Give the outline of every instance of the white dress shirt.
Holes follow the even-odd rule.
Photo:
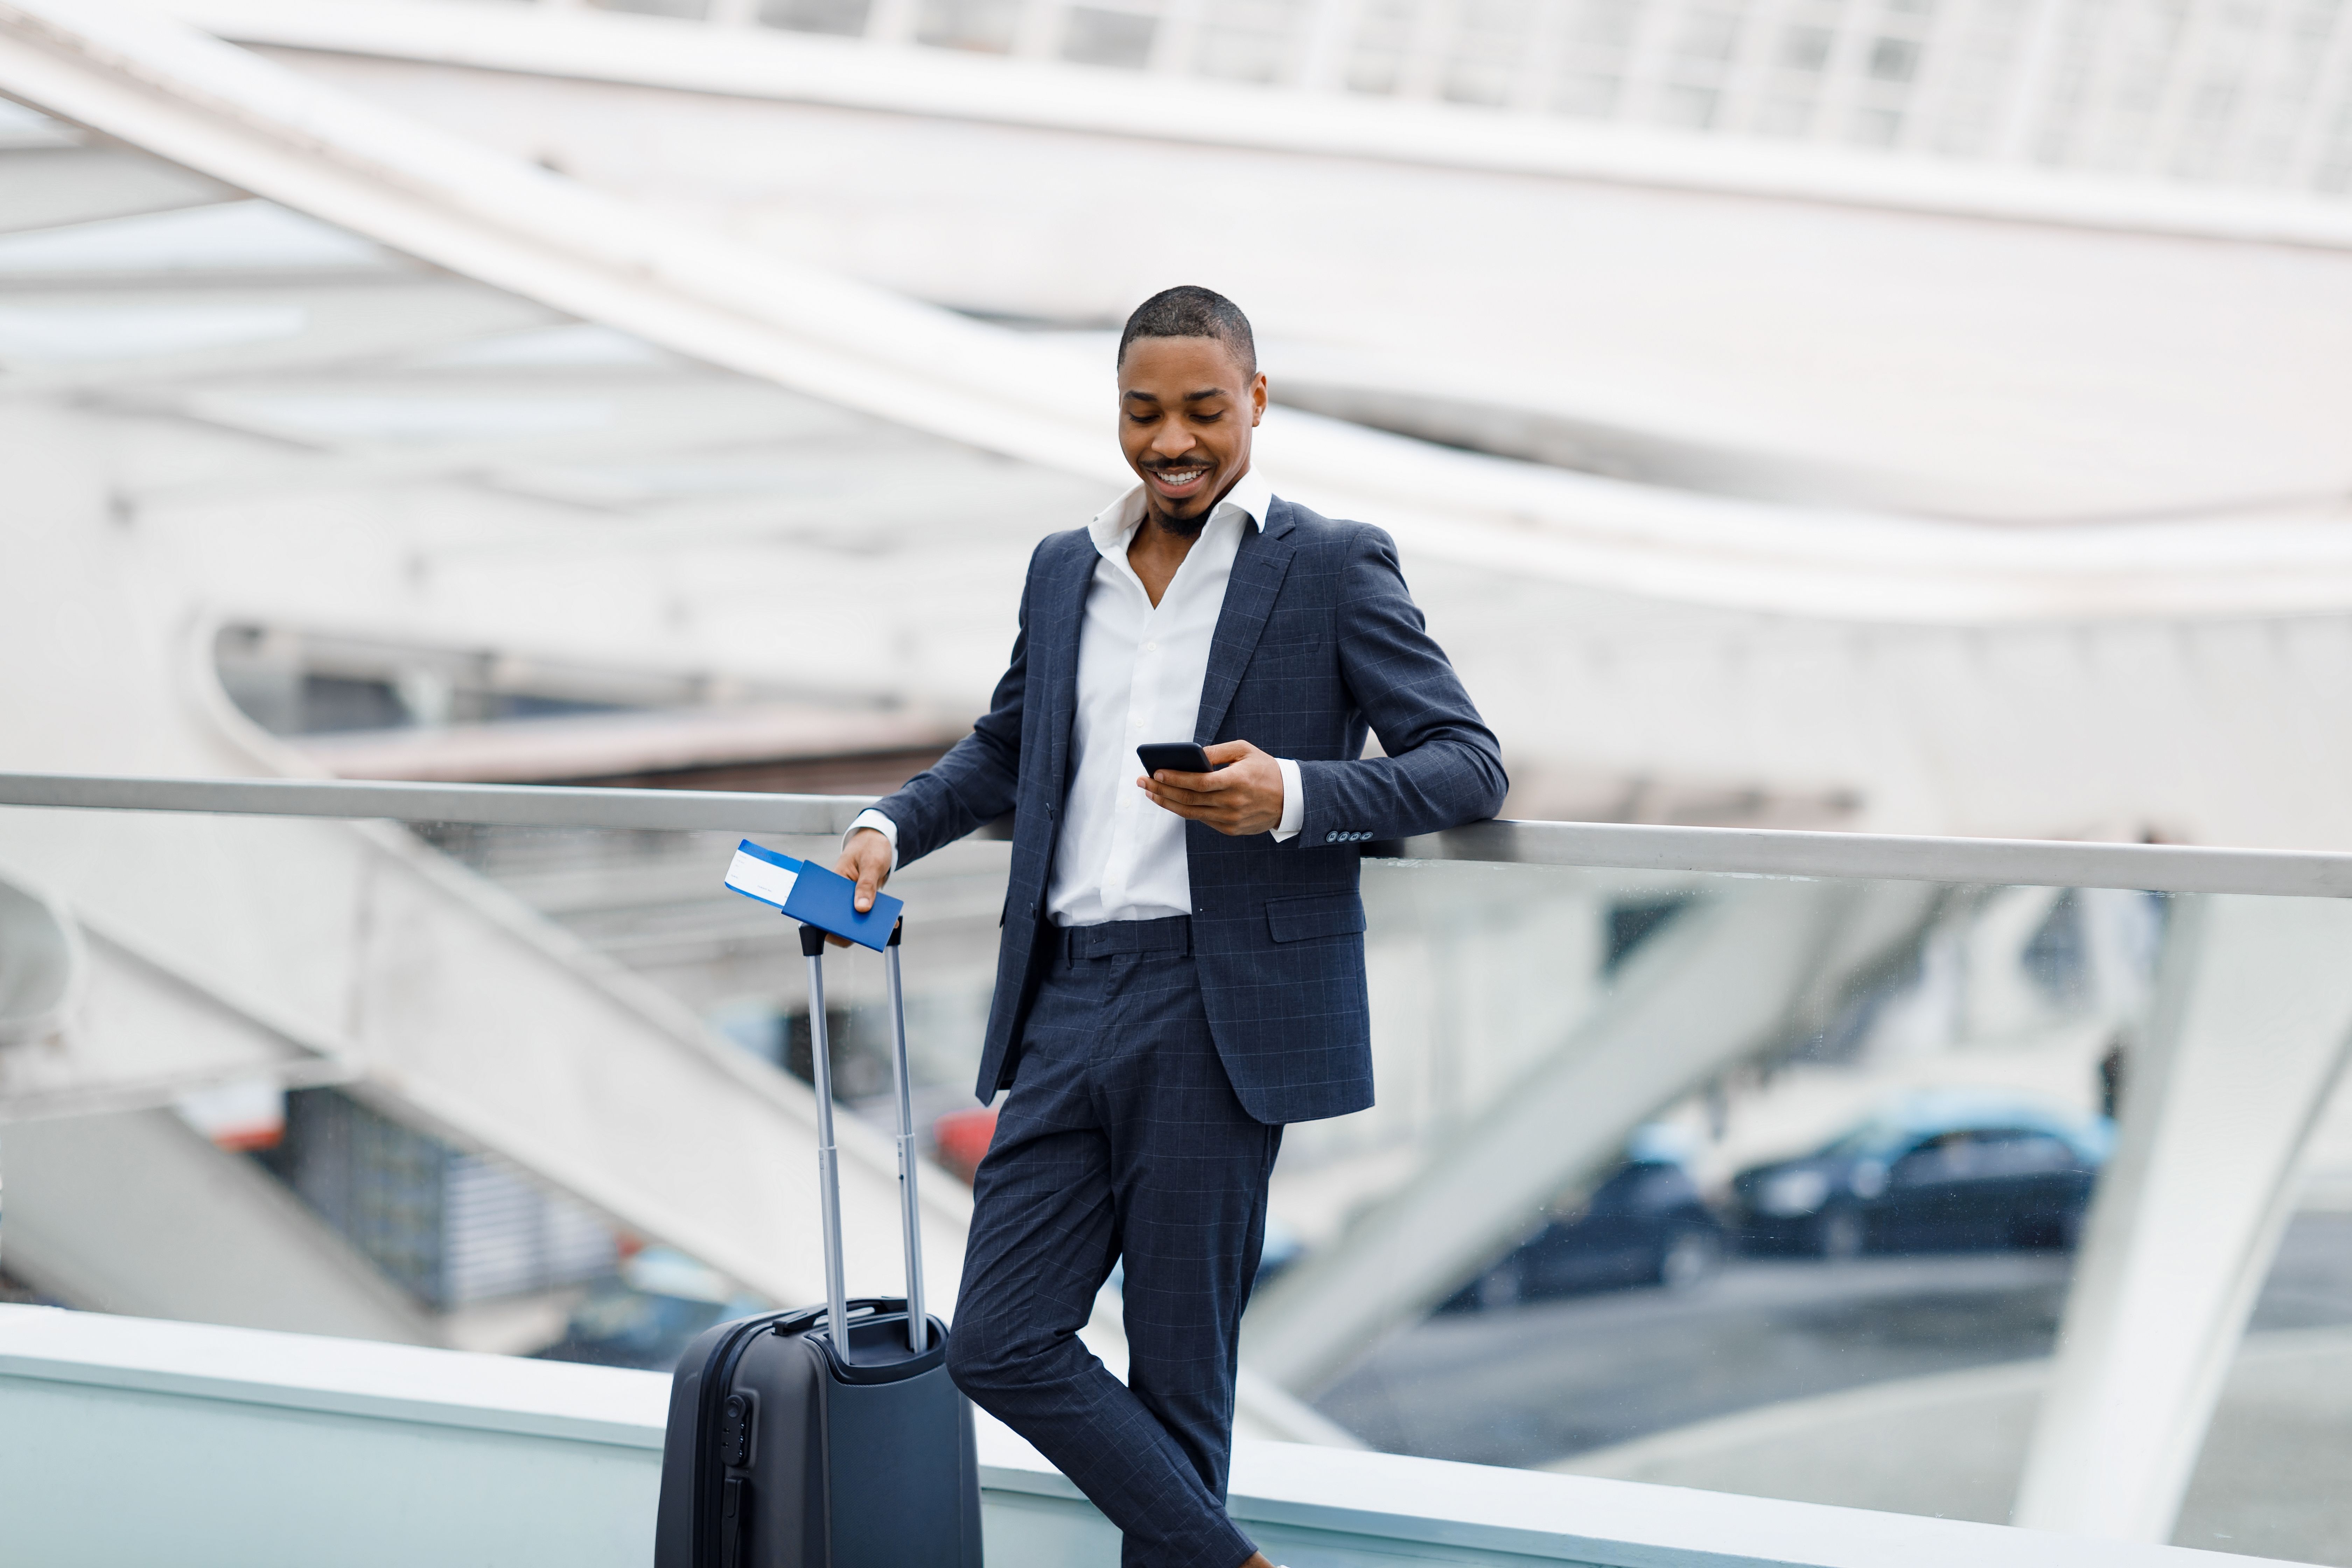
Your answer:
[[[1128,549],[1146,516],[1140,484],[1094,519],[1088,528],[1099,555],[1085,602],[1080,635],[1070,777],[1046,898],[1046,911],[1056,924],[1072,926],[1192,913],[1184,819],[1155,804],[1133,782],[1143,773],[1135,748],[1141,743],[1190,741],[1194,733],[1213,635],[1244,530],[1261,527],[1273,493],[1265,481],[1250,472],[1219,502],[1155,607],[1128,560]],[[1279,842],[1297,836],[1306,806],[1297,763],[1278,759],[1283,792],[1281,818],[1272,836]],[[878,812],[867,811],[850,828],[876,827],[897,847],[897,825]]]

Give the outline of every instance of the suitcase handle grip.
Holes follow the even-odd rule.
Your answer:
[[[797,1335],[826,1321],[829,1305],[816,1305],[777,1315],[770,1325],[770,1331],[785,1338]],[[845,1304],[846,1317],[853,1324],[860,1318],[899,1309],[903,1304],[899,1300],[889,1298],[850,1298]]]

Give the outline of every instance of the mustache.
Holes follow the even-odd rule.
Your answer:
[[[1214,469],[1217,466],[1214,461],[1206,458],[1192,458],[1181,459],[1164,459],[1157,461],[1147,461],[1140,465],[1148,470],[1155,473],[1165,472],[1172,469],[1193,468]]]

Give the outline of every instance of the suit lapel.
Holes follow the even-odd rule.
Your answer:
[[[1277,500],[1269,504],[1264,528],[1245,529],[1231,574],[1213,640],[1194,738],[1197,744],[1209,744],[1224,719],[1238,684],[1275,604],[1296,547],[1288,505]]]
[[[1066,790],[1070,739],[1074,722],[1079,636],[1087,596],[1100,554],[1087,539],[1067,562],[1056,563],[1049,573],[1041,574],[1040,591],[1031,605],[1031,626],[1038,658],[1041,691],[1045,702],[1051,757],[1053,800],[1059,801]]]

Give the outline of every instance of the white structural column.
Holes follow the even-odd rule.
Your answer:
[[[1308,24],[1297,77],[1297,85],[1308,90],[1329,91],[1344,89],[1360,13],[1360,0],[1315,0],[1308,13]]]
[[[1568,1184],[1604,1169],[1644,1118],[1770,1039],[1809,1006],[1915,935],[1937,895],[1929,887],[1760,880],[1730,885],[1676,919],[1628,961],[1616,989],[1553,1055],[1436,1152],[1397,1194],[1269,1287],[1244,1323],[1243,1359],[1255,1373],[1298,1392],[1329,1380],[1387,1331],[1442,1300],[1504,1247],[1538,1224],[1545,1206]]]
[[[2291,1209],[2300,1152],[2344,1068],[2352,1034],[2352,901],[2217,897],[2183,901],[2176,911],[2147,1044],[2129,1068],[2120,1142],[2091,1212],[2053,1373],[2029,1452],[2013,1520],[2031,1528],[2159,1542],[2169,1536],[2227,1370]]]
[[[2072,0],[2040,0],[2031,11],[2005,84],[1992,150],[1994,157],[2017,163],[2031,161],[2047,121],[2047,100],[2063,47],[2065,28],[2072,10]]]

